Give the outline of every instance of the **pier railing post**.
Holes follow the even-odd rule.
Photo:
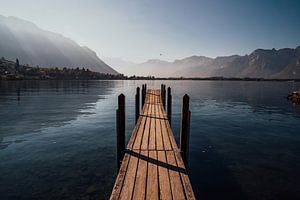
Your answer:
[[[163,102],[163,84],[161,84],[161,91],[160,89],[161,95],[161,99]]]
[[[147,86],[148,85],[144,84],[142,86],[142,108],[143,108],[145,101],[146,94]]]
[[[142,98],[141,96],[142,100],[141,98],[142,104],[142,109],[144,105],[144,99],[145,91],[144,93],[145,87],[143,83],[142,88],[142,93],[141,91],[142,95],[141,93]]]
[[[143,84],[145,85],[144,88],[145,86],[144,93],[144,102],[145,104],[145,100],[147,92],[147,84]]]
[[[140,88],[138,87],[136,88],[135,103],[135,109],[136,113],[134,114],[136,114],[135,118],[136,122],[137,123],[140,113]]]
[[[190,127],[190,123],[191,113],[189,109],[189,97],[186,93],[183,98],[182,107],[181,119],[180,134],[180,149],[182,157],[186,167],[187,167],[188,158],[189,148],[189,143]]]
[[[161,98],[164,110],[165,108],[166,110],[166,92],[165,85],[163,84],[161,84]]]
[[[163,89],[163,106],[166,111],[166,87],[164,84]]]
[[[172,116],[172,100],[171,89],[172,88],[168,87],[167,92],[168,96],[167,94],[168,98],[167,109],[167,114],[170,126],[171,126]]]
[[[124,154],[125,148],[125,98],[124,94],[120,94],[118,97],[118,108],[116,112],[116,121],[117,139],[117,164],[119,170]]]

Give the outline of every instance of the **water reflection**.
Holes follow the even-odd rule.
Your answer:
[[[0,199],[107,199],[112,189],[116,173],[115,158],[115,114],[117,95],[124,92],[126,99],[126,133],[128,141],[134,125],[134,100],[135,88],[145,81],[13,81],[0,83]],[[171,86],[173,95],[173,111],[172,126],[178,142],[181,100],[185,92],[191,96],[191,127],[189,172],[194,190],[198,198],[213,199],[299,199],[300,171],[300,134],[300,106],[294,106],[284,98],[291,91],[291,82],[241,82],[219,81],[163,81],[167,86]],[[161,81],[147,81],[148,88],[160,88]],[[299,88],[300,84],[294,86]]]
[[[4,82],[1,82],[0,95],[0,133],[1,131],[0,139],[8,135],[17,134],[24,134],[36,131],[43,127],[54,126],[58,126],[76,118],[82,111],[106,95],[110,93],[115,86],[116,82],[108,81],[96,82],[98,81],[8,81]]]
[[[115,170],[114,161],[114,138],[106,133],[112,133],[114,125],[113,107],[109,98],[122,82],[106,81],[11,81],[1,82],[0,93],[0,155],[1,159],[0,166],[0,199],[70,199],[87,198],[102,199],[108,196],[112,187]]]

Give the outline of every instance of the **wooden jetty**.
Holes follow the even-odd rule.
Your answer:
[[[187,160],[188,148],[188,140],[190,113],[188,109],[188,96],[184,95],[183,102],[181,128],[181,138],[180,145],[181,149],[178,148],[169,122],[171,114],[171,89],[168,87],[168,112],[165,111],[166,105],[166,90],[163,84],[161,90],[146,89],[146,85],[142,86],[142,111],[140,112],[139,93],[141,89],[137,88],[136,101],[136,125],[125,150],[125,107],[125,96],[121,94],[119,97],[119,108],[117,111],[117,150],[119,170],[110,199],[134,199],[138,200],[145,199],[195,199],[193,191],[185,165]]]

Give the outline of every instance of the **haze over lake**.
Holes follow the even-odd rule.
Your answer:
[[[128,140],[134,125],[134,100],[135,88],[146,82],[149,88],[159,88],[162,81],[18,81],[1,82],[0,87],[0,199],[108,199],[115,180],[116,170],[115,147],[116,142],[115,127],[115,112],[118,94],[124,93],[126,97],[126,132]],[[286,100],[286,91],[290,91],[295,87],[299,87],[300,83],[282,82],[196,81],[164,81],[173,91],[173,129],[178,142],[181,97],[187,92],[191,98],[190,109],[192,113],[190,147],[189,172],[195,194],[198,198],[217,199],[224,197],[231,199],[299,199],[300,169],[300,107]]]

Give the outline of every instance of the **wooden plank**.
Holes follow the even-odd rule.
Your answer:
[[[157,104],[161,104],[162,106],[161,98],[161,94],[160,90],[158,90],[156,91],[157,99]]]
[[[161,125],[162,134],[164,147],[165,150],[171,150],[173,149],[169,135],[167,130],[165,121],[163,120],[164,121],[160,121]]]
[[[144,130],[146,122],[146,120],[147,118],[143,116],[142,115],[142,119],[140,124],[139,129],[136,135],[136,138],[134,142],[133,149],[140,149],[142,141]]]
[[[164,150],[172,150],[172,147],[169,136],[166,126],[166,122],[165,121],[167,120],[162,119],[158,121],[160,121],[160,126],[162,138]],[[162,110],[160,108],[159,110],[159,117],[162,118],[163,118]]]
[[[155,106],[157,115],[156,114],[157,118],[155,120],[156,127],[155,125],[156,131],[156,143],[157,147],[156,145],[157,150],[164,150],[163,139],[161,127],[161,123],[162,119],[161,121],[159,111],[159,106],[157,105]]]
[[[151,150],[155,150],[156,148],[156,137],[155,122],[155,117],[154,119],[155,113],[155,104],[150,104],[152,105],[151,114],[150,130],[149,137],[149,144],[148,149]]]
[[[159,90],[157,90],[158,102],[156,103],[160,103],[161,101],[161,97],[160,94],[161,96],[161,91]]]
[[[149,137],[150,125],[151,118],[147,117],[148,116],[151,114],[152,106],[154,106],[148,103],[146,104],[149,106],[147,110],[144,110],[143,115],[146,116],[147,120],[146,119],[146,124],[145,124],[143,137],[141,147],[142,150],[148,150]],[[148,97],[150,96],[148,95],[147,95]]]
[[[145,106],[146,105],[150,102],[149,101],[150,95],[149,97],[148,92],[147,90],[146,93],[144,104],[142,111],[143,113],[145,109],[146,111]]]
[[[168,135],[169,135],[170,142],[173,150],[177,150],[175,151],[179,150],[177,144],[175,140],[174,135],[171,128],[169,123],[168,120],[164,120],[165,122],[166,127]]]
[[[159,94],[160,94],[159,90],[155,90],[154,95],[155,93],[155,124],[156,142],[156,149],[159,150],[164,150],[163,139],[161,127],[161,115],[159,101],[160,101],[159,97],[160,98]]]
[[[148,116],[147,119],[146,124],[144,130],[143,138],[141,146],[142,151],[143,150],[148,150],[149,137],[150,127],[150,122],[151,120]]]
[[[151,93],[148,91],[147,92],[147,96],[146,94],[147,99],[147,103],[149,106],[147,110],[146,108],[143,112],[143,114],[148,116],[149,117],[151,113],[152,106],[151,103],[153,96],[149,94]]]
[[[182,181],[185,192],[187,199],[194,200],[196,199],[193,191],[192,186],[189,179],[186,168],[185,168],[181,155],[179,151],[177,151],[173,153],[175,153],[175,156],[178,167],[182,169],[181,171],[180,169],[180,174]]]
[[[156,151],[149,151],[148,169],[147,180],[147,186],[146,199],[149,199],[154,200],[159,198],[158,186],[158,182],[157,163],[157,158]]]
[[[147,174],[147,165],[148,151],[141,150],[140,153],[137,172],[135,183],[134,191],[133,195],[133,199],[139,200],[141,199],[145,199],[146,192]]]
[[[150,105],[153,100],[152,90],[153,91],[151,88],[148,92],[149,100],[148,104],[149,103],[150,103]]]
[[[130,155],[127,153],[125,153],[120,169],[114,186],[113,189],[112,193],[110,197],[110,200],[114,200],[119,199],[119,197],[123,184],[127,170],[128,164],[130,159]]]
[[[158,166],[159,181],[160,199],[167,200],[172,200],[172,195],[170,181],[167,165],[166,154],[165,156],[165,151],[158,151],[158,162],[160,163]]]
[[[163,135],[164,140],[165,150],[171,150],[178,149],[178,147],[175,140],[174,136],[170,134],[171,130],[169,130],[170,128],[168,120],[164,119],[164,120],[161,121],[161,127]],[[162,114],[165,119],[166,117],[164,114],[164,111],[162,106],[161,104],[160,109]]]
[[[143,116],[140,116],[137,123],[136,124],[133,130],[132,136],[131,137],[127,145],[127,148],[132,149],[133,147],[133,145],[137,135],[137,133],[141,125],[141,123]],[[145,109],[147,109],[149,106],[150,105],[145,105]]]
[[[169,175],[170,179],[171,187],[173,198],[174,200],[179,199],[181,200],[185,198],[183,186],[182,184],[180,175],[178,171],[178,167],[176,161],[173,151],[166,151],[166,155],[167,159]]]
[[[147,101],[145,101],[148,105],[149,103],[150,97],[149,93],[151,90],[152,89],[148,89],[146,92],[146,97]]]
[[[163,131],[162,129],[163,132],[164,130],[164,127],[163,126],[165,126],[167,131],[166,131],[170,140],[171,146],[172,149],[174,150],[178,150],[178,147],[174,137],[174,135],[171,128],[169,123],[168,120],[164,120],[164,124],[162,126]],[[161,105],[161,110],[164,116],[165,118],[166,116],[165,112],[164,110],[162,106]]]
[[[123,185],[119,199],[124,200],[128,200],[132,198],[133,191],[135,180],[137,170],[138,158],[135,156],[131,155],[130,158],[125,177]],[[138,151],[134,150],[132,150],[133,152],[138,154],[139,153],[139,149]]]

